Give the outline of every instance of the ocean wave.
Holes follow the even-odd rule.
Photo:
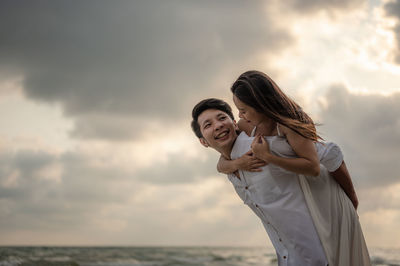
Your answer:
[[[277,259],[273,250],[267,248],[255,247],[148,247],[0,247],[0,266],[100,266],[177,266],[181,265],[212,266],[226,265],[235,266],[260,265],[273,266],[277,265]],[[399,250],[391,249],[377,249],[370,250],[371,254],[372,264],[376,266],[400,266]]]

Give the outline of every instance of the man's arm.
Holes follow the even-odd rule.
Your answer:
[[[236,172],[237,170],[241,170],[253,172],[259,172],[263,170],[259,167],[264,167],[267,163],[253,156],[251,151],[250,151],[243,155],[239,158],[234,160],[230,160],[221,155],[217,165],[217,171],[221,173],[228,174],[230,174]]]

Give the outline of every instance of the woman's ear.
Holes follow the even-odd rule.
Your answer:
[[[237,120],[233,120],[234,127],[236,131],[239,131],[239,127],[237,122],[235,121]]]
[[[208,146],[209,148],[209,145],[207,141],[202,137],[200,138],[199,139],[199,140],[202,145],[207,148]]]

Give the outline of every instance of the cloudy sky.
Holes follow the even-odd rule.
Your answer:
[[[322,123],[318,130],[325,139],[336,142],[341,146],[359,196],[360,204],[358,211],[368,245],[374,247],[400,247],[400,178],[400,1],[359,0],[179,1],[38,1],[2,0],[0,7],[0,245],[270,245],[260,222],[238,198],[226,177],[216,172],[217,153],[200,145],[189,127],[192,107],[200,100],[209,97],[220,97],[232,103],[229,87],[238,75],[253,68],[266,72],[318,122]]]

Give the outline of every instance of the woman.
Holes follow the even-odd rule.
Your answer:
[[[270,172],[277,182],[282,182],[287,178],[289,184],[291,178],[297,179],[307,205],[309,212],[325,253],[329,265],[345,266],[370,265],[370,260],[356,211],[351,202],[339,185],[329,174],[325,167],[320,167],[320,157],[315,148],[315,144],[320,138],[316,132],[315,126],[311,118],[292,100],[288,98],[266,74],[256,71],[248,71],[239,76],[232,86],[233,100],[239,111],[239,117],[247,121],[253,126],[252,139],[251,148],[254,156],[268,163]],[[308,246],[299,240],[302,232],[294,230],[288,242],[297,242],[302,246]],[[289,195],[298,193],[298,188],[291,183],[290,191],[286,191]],[[246,151],[232,152],[232,159],[237,158]],[[334,164],[341,163],[342,171],[347,171],[342,163],[336,157]],[[337,179],[339,183],[346,187],[346,180]],[[289,206],[285,210],[290,213],[294,209]],[[304,226],[296,224],[296,218],[293,218],[293,226]],[[291,227],[287,224],[277,226],[285,226],[285,230]],[[351,199],[351,190],[347,192]],[[279,217],[281,213],[277,213],[273,214]],[[356,197],[353,202],[356,208]],[[285,223],[284,218],[280,223]],[[341,151],[336,149],[337,154]]]

